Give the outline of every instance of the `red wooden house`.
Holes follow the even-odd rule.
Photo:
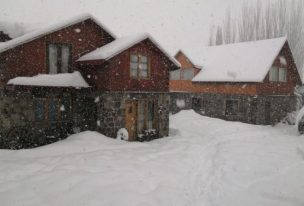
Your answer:
[[[54,139],[65,137],[67,133],[71,133],[88,129],[99,131],[108,136],[115,137],[118,130],[125,127],[129,133],[129,140],[143,140],[147,138],[168,136],[169,99],[167,95],[169,88],[169,71],[177,68],[179,64],[174,58],[170,57],[156,41],[148,35],[140,35],[118,38],[91,15],[82,15],[69,20],[29,33],[15,39],[0,44],[0,145],[7,148],[25,147],[50,142]]]
[[[201,70],[190,80],[174,79],[170,80],[171,99],[176,99],[180,102],[183,98],[186,103],[184,107],[193,108],[206,115],[223,119],[239,121],[257,124],[273,124],[285,117],[287,113],[296,110],[296,97],[294,94],[294,88],[302,83],[290,49],[286,37],[281,38],[232,44],[202,48],[198,48],[197,51],[187,51],[187,55],[190,55],[191,60],[183,53],[179,53],[176,57],[182,65],[182,67],[190,67],[197,64],[202,66]],[[178,110],[174,100],[172,101],[172,110]],[[188,62],[183,60],[188,58]]]

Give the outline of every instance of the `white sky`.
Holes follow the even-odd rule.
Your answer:
[[[152,34],[159,42],[169,50],[172,54],[180,48],[186,48],[200,45],[205,46],[208,41],[210,23],[219,22],[223,17],[226,7],[230,4],[234,9],[241,0],[0,0],[0,21],[19,22],[35,24],[39,23],[43,25],[48,24],[62,20],[84,12],[91,13],[107,26],[115,33],[119,36],[131,33],[148,32]]]

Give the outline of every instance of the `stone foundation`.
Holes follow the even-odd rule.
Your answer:
[[[211,117],[218,118],[231,121],[238,121],[246,123],[254,124],[271,125],[275,124],[282,120],[288,113],[296,110],[296,96],[258,96],[236,95],[212,94],[202,94],[173,92],[169,94],[171,99],[170,107],[170,111],[173,113],[186,109],[193,109],[199,113]],[[236,101],[238,102],[238,108],[236,113],[232,114],[227,113],[226,104],[227,100]]]
[[[107,136],[115,138],[118,130],[126,127],[126,121],[125,117],[126,109],[125,105],[127,101],[131,100],[135,101],[139,100],[152,99],[156,99],[155,118],[157,118],[156,125],[156,129],[158,133],[159,137],[163,137],[168,136],[169,132],[169,97],[167,93],[155,93],[151,92],[147,93],[125,92],[100,92],[95,94],[95,101],[97,105],[97,119],[96,121],[97,131]]]

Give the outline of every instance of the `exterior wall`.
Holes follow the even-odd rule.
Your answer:
[[[156,106],[155,110],[156,114],[155,116],[156,130],[158,131],[159,137],[164,137],[169,135],[169,97],[167,93],[149,93],[127,92],[95,92],[97,108],[97,131],[107,136],[115,138],[119,129],[126,127],[125,111],[125,107],[126,101],[131,100],[133,101],[146,99],[148,98],[152,98],[156,100]]]
[[[283,119],[288,113],[296,110],[296,96],[260,96],[238,95],[215,94],[213,93],[206,94],[182,93],[170,93],[171,100],[170,109],[171,112],[175,113],[183,109],[193,109],[199,113],[206,116],[232,121],[238,121],[246,123],[255,124],[260,124],[264,125],[277,123]],[[230,115],[226,114],[226,100],[235,100],[239,101],[239,110],[236,115]],[[267,121],[266,112],[266,104],[270,105],[269,121]],[[195,105],[194,99],[199,99],[200,101],[199,105]],[[185,102],[185,106],[181,107],[181,101]]]
[[[293,95],[294,93],[294,89],[296,85],[300,85],[302,84],[300,78],[296,65],[295,65],[293,57],[290,49],[288,45],[288,43],[286,43],[278,56],[274,62],[274,66],[283,68],[287,68],[287,82],[270,82],[269,79],[269,72],[267,75],[264,80],[264,82],[257,85],[257,93],[260,95]],[[280,56],[284,57],[287,61],[287,65],[281,64],[280,61]]]
[[[0,148],[10,148],[14,149],[23,148],[29,148],[51,143],[65,138],[70,134],[88,130],[96,130],[96,105],[94,102],[94,97],[90,91],[86,90],[72,90],[48,88],[23,88],[23,90],[9,91],[0,90]],[[59,99],[63,97],[68,98],[69,99],[71,108],[65,108],[65,110],[58,109],[57,115],[59,116],[61,112],[71,109],[69,113],[69,118],[65,120],[59,120],[54,122],[46,121],[37,121],[35,118],[35,100],[40,99],[45,100],[53,98]],[[44,115],[47,116],[47,111],[44,111]],[[9,134],[16,132],[13,136]],[[22,130],[22,133],[17,132]],[[15,139],[17,136],[19,140]],[[15,142],[13,145],[10,143]]]
[[[92,83],[92,85],[96,87],[97,90],[110,91],[148,91],[167,92],[169,89],[169,70],[171,70],[173,66],[171,62],[167,58],[157,47],[148,40],[146,40],[129,49],[114,57],[100,66],[94,66],[83,63],[81,67],[82,67],[82,71],[89,69],[93,72],[93,77],[88,81]],[[150,66],[150,77],[147,79],[132,79],[130,76],[130,54],[140,54],[149,56]]]
[[[194,85],[191,80],[172,80],[170,79],[169,85],[170,91],[180,91],[195,92],[199,92],[200,90],[198,85]],[[194,64],[189,60],[185,54],[180,51],[175,55],[175,58],[180,62],[181,66],[181,68],[179,68],[183,71],[189,69],[193,69],[194,71],[194,75],[197,75],[200,71],[200,69],[196,68]]]
[[[0,73],[0,88],[6,84],[8,80],[18,76],[33,76],[42,73],[48,73],[46,50],[48,43],[63,43],[72,45],[72,70],[76,67],[75,61],[83,54],[87,53],[112,41],[114,39],[90,19],[85,21],[46,35],[39,38],[6,51],[0,54],[0,60],[1,64]],[[80,29],[79,33],[74,29]]]
[[[202,93],[211,93],[230,94],[251,95],[256,95],[257,93],[257,85],[252,83],[193,83],[192,81],[180,80],[170,80],[170,91],[173,92],[179,92]],[[178,88],[182,90],[174,90]],[[174,88],[173,90],[171,89]]]

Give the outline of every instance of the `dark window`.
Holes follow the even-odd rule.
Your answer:
[[[226,112],[225,110],[226,115],[236,115],[239,111],[239,101],[237,100],[226,100]]]
[[[51,122],[53,122],[57,120],[58,106],[58,104],[57,99],[50,99],[48,105],[48,120]]]
[[[147,129],[153,129],[154,112],[154,103],[153,101],[149,101],[148,104],[147,119]]]
[[[194,110],[199,109],[201,109],[202,103],[201,99],[199,98],[192,98],[192,107]]]
[[[44,101],[41,99],[37,99],[35,102],[35,117],[36,121],[43,121],[45,117],[44,108]]]
[[[56,98],[36,99],[35,102],[35,120],[38,122],[51,122],[62,121],[66,121],[71,119],[71,109],[72,111],[71,105],[71,101],[69,97],[64,97],[62,98]]]
[[[60,109],[61,118],[62,120],[66,120],[70,119],[71,109],[71,102],[69,98],[67,97],[65,97],[61,99],[61,104],[59,109]]]
[[[142,55],[138,55],[132,54],[130,58],[130,74],[131,78],[138,79],[147,79],[149,76],[149,58],[146,56]]]
[[[48,47],[48,68],[49,74],[66,73],[70,72],[71,70],[71,46],[67,45],[59,44],[49,44]]]

